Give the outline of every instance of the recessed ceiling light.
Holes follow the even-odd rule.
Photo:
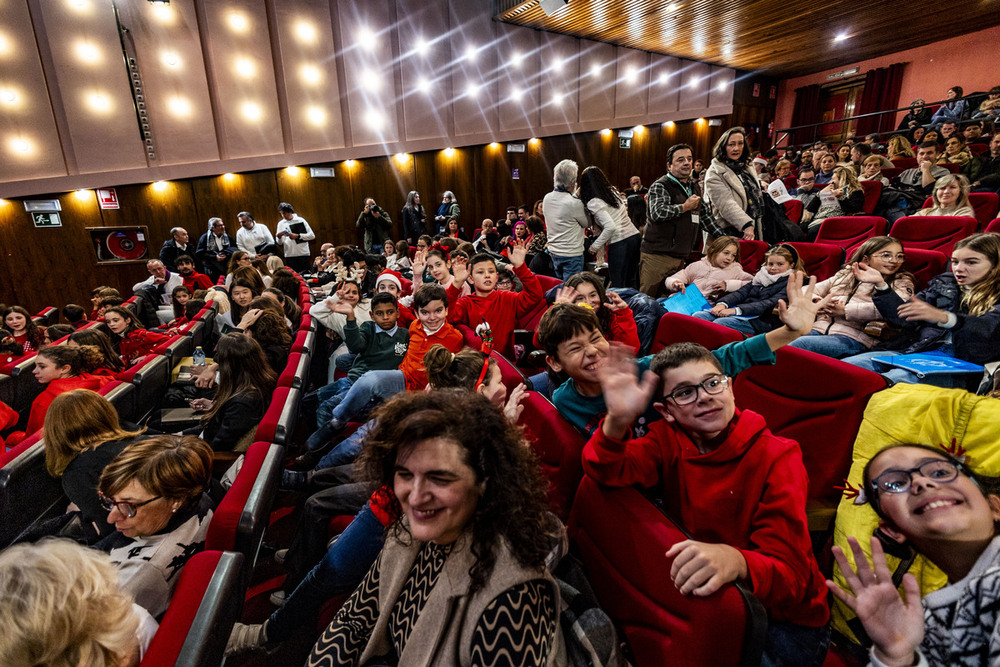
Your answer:
[[[295,24],[295,35],[302,41],[308,43],[313,43],[317,41],[318,37],[318,31],[314,24],[304,20],[301,20]]]
[[[836,42],[841,42],[846,40],[849,36],[847,33],[843,32],[838,34],[834,37],[833,41]]]

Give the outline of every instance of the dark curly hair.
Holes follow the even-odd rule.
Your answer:
[[[477,482],[485,485],[471,522],[472,552],[476,559],[469,572],[471,594],[481,589],[492,572],[501,543],[505,542],[514,557],[523,567],[542,569],[558,532],[557,521],[547,511],[547,483],[541,475],[539,463],[518,429],[506,420],[501,412],[482,396],[466,391],[439,390],[401,394],[386,403],[375,413],[376,426],[367,436],[358,464],[363,476],[375,488],[393,484],[397,457],[420,442],[432,438],[444,438],[458,443],[463,451],[464,462],[474,471]],[[391,536],[410,535],[406,526],[400,518],[389,529]]]

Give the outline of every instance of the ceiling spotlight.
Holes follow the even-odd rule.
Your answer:
[[[401,164],[405,164],[407,161],[409,156],[405,153],[397,153],[393,156],[397,163]]]
[[[625,79],[630,83],[635,83],[638,79],[638,70],[633,66],[629,66],[626,70],[625,75]]]
[[[477,55],[477,49],[475,45],[471,45],[466,48],[464,55],[464,58],[471,62],[475,62]]]
[[[373,109],[369,109],[366,118],[367,123],[370,128],[377,131],[383,128],[385,121],[385,117],[380,111]]]
[[[344,162],[345,167],[351,168],[355,166],[356,165],[356,161],[352,159],[349,159]]]
[[[491,142],[489,145],[489,148],[493,150],[496,150],[498,147],[499,149],[499,143],[495,142]]]
[[[228,17],[228,22],[231,29],[238,32],[243,32],[248,28],[249,22],[244,14],[236,12],[231,12]]]
[[[670,77],[670,72],[661,72],[658,77],[658,81],[660,85],[665,85]]]
[[[515,68],[518,68],[522,65],[523,55],[516,51],[511,54],[509,65]]]
[[[601,135],[605,137],[609,136],[613,133],[612,132],[609,128],[605,128],[600,131]]]
[[[260,119],[262,115],[262,111],[259,105],[253,102],[248,101],[241,104],[241,112],[245,119],[252,121],[256,121]]]
[[[443,152],[446,157],[453,157],[455,153],[455,149],[451,147],[447,147]]]
[[[429,95],[433,92],[431,82],[425,78],[419,78],[416,85],[418,90],[427,95]]]
[[[317,41],[318,36],[318,32],[314,24],[303,20],[300,20],[295,26],[295,35],[302,41],[308,43],[313,43]]]
[[[416,53],[422,56],[426,56],[430,50],[430,43],[426,40],[422,38],[417,38],[415,45],[415,49]]]
[[[256,65],[252,59],[241,57],[236,60],[234,65],[235,67],[235,71],[241,76],[245,78],[251,78],[256,72]]]
[[[550,67],[552,71],[556,72],[560,72],[564,69],[565,62],[562,58],[555,58]]]
[[[166,190],[168,186],[168,182],[161,180],[157,180],[152,185],[153,189],[159,192]]]
[[[312,64],[305,64],[300,69],[300,76],[303,82],[308,85],[317,85],[322,79],[322,73],[319,67]]]
[[[467,84],[466,91],[466,96],[473,98],[477,97],[481,86],[475,83],[471,82]]]
[[[89,42],[79,42],[74,49],[79,60],[89,63],[95,63],[101,59],[101,52],[97,46]]]
[[[554,105],[561,105],[563,98],[563,94],[557,92],[552,94],[551,103]]]
[[[322,107],[316,106],[310,106],[307,110],[307,117],[310,123],[317,126],[324,125],[327,119],[327,113]]]
[[[372,51],[376,48],[376,37],[373,31],[367,27],[361,27],[357,33],[358,36],[357,43],[363,50]]]
[[[299,175],[301,171],[299,167],[295,166],[289,166],[284,169],[286,175],[294,177]]]
[[[843,32],[836,35],[833,40],[836,43],[841,42],[846,40],[850,37],[847,33]]]
[[[531,138],[530,138],[528,143],[533,146],[538,145],[540,141],[537,137],[533,137]]]
[[[7,104],[13,104],[17,100],[17,96],[14,90],[10,89],[5,89],[2,91],[0,91],[0,100]]]
[[[633,127],[633,132],[638,135],[644,133],[646,128],[642,125],[638,125]]]
[[[79,189],[74,192],[74,196],[79,200],[84,201],[90,197],[90,191],[85,189]]]
[[[156,6],[166,6],[170,4],[170,0],[148,0],[149,4]]]
[[[597,63],[593,63],[590,69],[590,74],[595,77],[599,75],[601,70],[601,65]]]
[[[188,116],[191,112],[191,103],[185,98],[181,96],[174,96],[167,101],[167,107],[174,115],[183,117]]]

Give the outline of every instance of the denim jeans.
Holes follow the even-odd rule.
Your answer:
[[[839,359],[843,357],[859,354],[867,349],[864,344],[845,335],[835,334],[824,334],[813,331],[808,334],[788,344],[788,346],[816,353],[821,355]]]
[[[561,257],[550,253],[553,263],[556,278],[564,281],[571,276],[584,270],[584,255],[568,257]]]
[[[894,383],[924,384],[946,388],[963,387],[967,378],[962,374],[933,374],[920,378],[916,373],[900,368],[889,367],[882,364],[875,364],[874,359],[878,357],[896,356],[899,352],[884,351],[869,352],[843,358],[842,361],[880,374]],[[936,350],[947,354],[953,354],[953,346],[947,345]]]
[[[543,371],[543,372],[530,376],[529,380],[532,383],[533,391],[542,395],[551,401],[551,395],[554,388],[551,385],[551,381],[547,372]]]
[[[318,427],[322,427],[329,422],[334,408],[341,402],[348,392],[353,383],[351,380],[345,377],[335,381],[317,390],[317,395],[319,402],[316,414],[316,422]]]
[[[735,330],[751,337],[757,333],[754,328],[750,320],[738,316],[716,317],[707,310],[694,312],[693,317],[718,324]]]
[[[826,625],[819,627],[808,627],[769,619],[766,633],[764,654],[761,663],[761,667],[820,667],[825,660],[830,638],[830,627]]]
[[[383,545],[384,528],[366,503],[350,524],[327,551],[323,558],[305,577],[288,598],[285,604],[271,615],[267,622],[267,641],[278,642],[286,640],[299,628],[314,628],[320,608],[331,596],[353,590],[361,581],[376,559]]]
[[[376,370],[364,373],[354,384],[340,403],[332,412],[332,416],[345,424],[356,415],[374,398],[387,399],[406,390],[405,377],[402,371],[396,370]]]
[[[374,426],[375,421],[368,421],[321,458],[315,468],[317,470],[348,464],[353,462],[361,450],[364,438]]]
[[[642,235],[636,234],[628,238],[615,243],[609,244],[607,257],[611,287],[621,288],[625,287],[638,288],[638,273],[639,251]]]

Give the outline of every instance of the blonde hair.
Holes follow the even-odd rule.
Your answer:
[[[839,182],[841,187],[849,194],[862,189],[854,170],[853,167],[836,167],[833,171],[831,180]]]
[[[893,157],[915,157],[911,143],[905,136],[896,134],[890,137],[887,146],[887,152],[891,159]]]
[[[970,185],[968,180],[965,175],[950,173],[937,179],[934,184],[932,192],[933,208],[943,208],[938,197],[938,190],[947,186],[953,182],[958,184],[960,191],[959,195],[954,207],[959,208],[967,207],[973,208],[969,197]]]
[[[3,628],[3,640],[0,644],[0,665],[44,665],[48,667],[118,667],[124,664],[137,645],[138,618],[134,612],[131,597],[121,590],[114,567],[105,553],[78,545],[68,540],[47,539],[35,544],[20,544],[7,548],[0,555],[0,622]]]
[[[116,410],[104,397],[93,391],[84,389],[76,389],[57,396],[52,402],[46,414],[44,424],[45,462],[47,471],[54,477],[60,477],[72,460],[81,453],[107,442],[137,436],[146,430],[130,431],[122,428]]]
[[[994,309],[1000,299],[1000,235],[992,233],[977,233],[964,238],[955,244],[955,250],[966,248],[983,254],[992,265],[991,269],[982,280],[971,286],[964,292],[962,302],[968,309],[970,315],[977,316],[983,315]]]
[[[266,263],[267,269],[272,273],[278,269],[283,268],[285,265],[280,257],[272,255],[267,258]]]
[[[882,165],[881,156],[873,154],[867,157],[862,163],[862,167],[866,166],[869,164],[876,164],[879,168],[879,174],[881,171]]]
[[[227,293],[223,290],[210,290],[206,300],[210,299],[215,305],[218,314],[223,314],[229,312],[231,309],[231,303]]]

